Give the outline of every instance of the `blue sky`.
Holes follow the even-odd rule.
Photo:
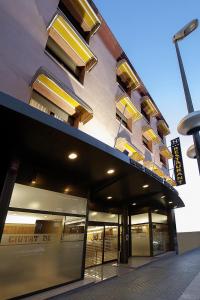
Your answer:
[[[179,120],[188,113],[187,112],[183,90],[174,46],[172,42],[172,36],[187,23],[192,19],[197,18],[200,20],[200,0],[170,0],[166,1],[156,0],[139,0],[141,1],[127,0],[122,1],[116,0],[94,0],[96,5],[137,71],[141,78],[169,124],[171,131],[168,141],[169,144],[170,139],[179,136],[176,130]],[[196,212],[200,210],[197,187],[199,183],[198,171],[196,161],[188,159],[185,155],[186,150],[192,143],[191,137],[181,137],[182,147],[184,159],[187,184],[177,189],[186,204],[186,208],[177,210],[177,226],[179,231],[200,230],[200,224],[195,217],[199,218]],[[195,109],[200,111],[200,27],[180,43],[180,48],[186,72]],[[186,225],[185,218],[189,220]]]

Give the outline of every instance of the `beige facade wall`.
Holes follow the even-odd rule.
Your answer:
[[[81,85],[68,71],[64,70],[44,51],[48,37],[46,29],[56,12],[59,0],[19,0],[15,6],[12,0],[3,0],[0,4],[0,34],[1,38],[0,57],[0,90],[19,99],[24,102],[29,103],[32,91],[31,86],[31,82],[34,75],[39,68],[43,67],[51,73],[60,81],[86,102],[93,109],[94,117],[87,124],[83,125],[80,124],[79,129],[113,147],[115,142],[119,126],[119,122],[116,119],[116,97],[119,93],[119,88],[116,79],[116,60],[109,51],[97,33],[91,38],[90,47],[98,59],[97,65],[89,72],[85,76],[84,85]],[[167,171],[161,164],[159,154],[159,145],[153,145],[153,154],[143,146],[142,139],[142,126],[146,124],[145,118],[134,123],[132,133],[129,132],[125,127],[121,126],[120,136],[126,136],[141,152],[145,154],[146,160],[152,160],[167,173]],[[141,109],[141,97],[137,91],[132,91],[131,99],[140,112]],[[151,117],[151,125],[157,133],[156,119]]]
[[[200,232],[180,232],[182,233],[177,233],[178,241],[179,254],[182,254],[186,252],[194,249],[200,247]]]

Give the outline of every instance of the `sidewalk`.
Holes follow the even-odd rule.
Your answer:
[[[114,278],[83,289],[53,297],[48,299],[55,300],[109,300],[188,300],[200,300],[200,249],[196,250],[180,256],[174,256],[166,257],[161,260],[157,260],[149,264],[138,269],[134,269],[119,276]]]

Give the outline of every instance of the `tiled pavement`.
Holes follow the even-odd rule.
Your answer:
[[[180,256],[175,256],[167,257],[138,269],[125,273],[120,276],[83,289],[75,291],[70,294],[64,294],[51,298],[51,300],[108,300],[167,300],[176,300],[180,299],[189,300],[200,300],[200,276],[197,275],[200,271],[200,249],[196,250]]]

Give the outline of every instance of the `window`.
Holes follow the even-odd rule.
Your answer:
[[[75,122],[75,118],[72,116],[71,116],[61,109],[48,100],[48,99],[41,95],[37,92],[33,90],[32,95],[30,101],[30,105],[33,107],[37,108],[37,109],[46,113],[54,117],[59,120],[69,124],[72,126],[74,126]]]
[[[145,111],[143,107],[143,105],[141,105],[141,112],[144,117],[145,117],[148,122],[150,122],[150,115],[148,115]]]
[[[123,91],[127,93],[130,98],[131,96],[131,90],[129,87],[128,89],[126,83],[121,80],[120,76],[117,75],[117,81],[119,85],[122,89]]]
[[[116,118],[119,122],[121,121],[122,123],[121,124],[125,127],[130,131],[132,132],[132,125],[131,118],[129,121],[117,108],[116,111]]]
[[[83,84],[84,81],[85,69],[84,67],[78,67],[68,55],[57,45],[51,37],[49,37],[47,41],[46,48],[45,50],[65,69],[71,73],[79,82]]]
[[[164,137],[164,136],[162,132],[158,129],[158,134],[159,136],[163,141]]]
[[[165,167],[167,166],[167,162],[164,156],[160,154],[160,160]]]
[[[49,35],[46,46],[46,50],[52,58],[58,62],[62,67],[66,69],[74,75],[76,79],[83,83],[84,79],[85,71],[90,71],[95,64],[97,63],[97,59],[90,49],[88,45],[80,35],[68,19],[58,12],[50,24],[47,30]]]
[[[81,99],[75,94],[66,86],[63,85],[63,83],[54,78],[49,72],[41,69],[39,69],[35,75],[32,85],[33,91],[31,96],[30,105],[48,114],[53,116],[58,119],[75,127],[78,127],[79,123],[83,123],[84,124],[91,120],[93,116],[93,112],[91,108]]]
[[[98,13],[95,8],[90,1],[84,0],[60,0],[58,6],[59,10],[61,10],[63,14],[67,17],[76,29],[84,39],[88,42],[89,42],[90,37],[97,31],[100,26],[101,22],[99,18],[98,17]]]
[[[87,42],[88,40],[88,32],[84,32],[80,25],[76,20],[75,18],[69,10],[68,6],[63,2],[65,2],[64,0],[60,0],[58,6],[58,7],[62,12],[70,21],[76,29]]]
[[[148,141],[144,136],[142,136],[142,140],[143,144],[148,150],[152,152],[153,151],[152,147],[153,149],[152,145],[152,141]]]

